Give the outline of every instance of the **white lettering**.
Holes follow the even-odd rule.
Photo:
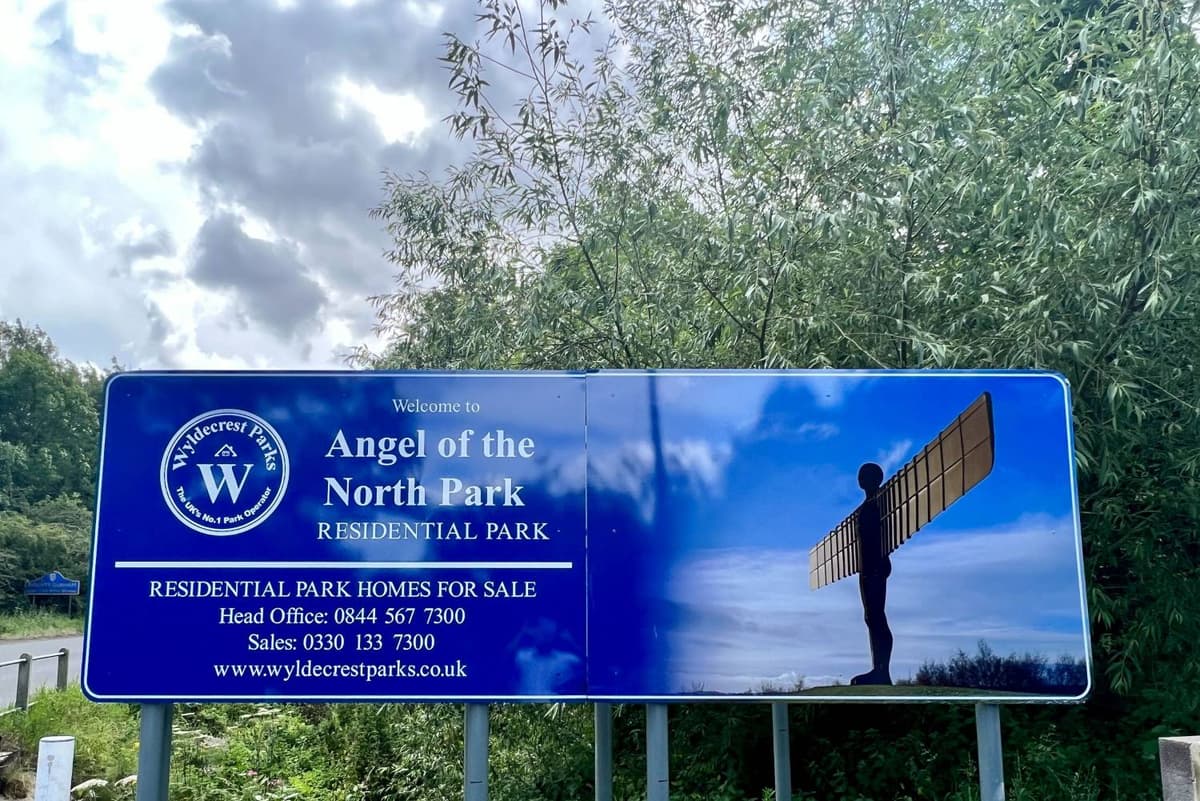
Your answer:
[[[220,468],[222,476],[219,482],[214,479],[212,468],[214,464],[198,464],[197,467],[201,470],[203,481],[208,492],[211,502],[216,502],[223,488],[228,487],[232,502],[236,503],[247,478],[252,465],[248,464],[241,465],[245,468],[239,482],[234,472],[235,464],[222,463],[215,466]]]

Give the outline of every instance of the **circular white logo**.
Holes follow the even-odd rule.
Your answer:
[[[285,492],[289,475],[288,456],[282,440],[273,427],[260,417],[242,410],[220,409],[197,416],[178,429],[165,450],[160,468],[160,487],[168,508],[186,526],[201,533],[218,536],[240,534],[265,521],[277,507]]]

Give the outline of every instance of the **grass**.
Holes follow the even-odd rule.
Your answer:
[[[73,785],[92,779],[103,779],[114,788],[117,781],[136,772],[136,752],[138,736],[137,718],[128,704],[93,704],[84,697],[77,685],[62,691],[43,690],[36,694],[28,710],[0,716],[0,749],[17,753],[17,767],[0,777],[0,791],[10,797],[18,797],[32,786],[31,774],[35,771],[38,745],[42,737],[67,734],[76,737]]]
[[[44,637],[67,636],[80,634],[83,629],[83,617],[70,617],[60,612],[55,611],[31,609],[0,614],[0,640],[28,639]]]

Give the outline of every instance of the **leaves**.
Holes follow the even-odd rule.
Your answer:
[[[390,178],[379,214],[395,238],[396,291],[375,301],[393,347],[373,364],[410,367],[571,368],[619,366],[766,367],[1036,367],[1060,370],[1072,384],[1087,568],[1102,693],[1163,693],[1174,719],[1196,723],[1200,664],[1183,659],[1180,643],[1195,641],[1200,611],[1199,535],[1200,389],[1193,359],[1200,350],[1200,55],[1190,11],[1179,4],[1119,1],[1078,3],[882,0],[860,3],[701,2],[612,0],[602,38],[573,24],[558,4],[543,5],[532,24],[510,6],[484,2],[483,44],[452,43],[447,52],[461,106],[453,127],[472,141],[473,157],[443,177]],[[502,75],[515,103],[484,78]]]
[[[102,376],[98,371],[80,369],[59,357],[53,344],[41,329],[0,322],[0,511],[24,508],[27,504],[64,494],[75,494],[90,503],[93,494],[98,442],[97,399]]]

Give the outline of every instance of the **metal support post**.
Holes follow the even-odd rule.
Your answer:
[[[488,797],[489,708],[487,704],[466,704],[465,715],[465,754],[464,793],[465,801],[487,801]]]
[[[16,708],[24,710],[28,708],[28,700],[30,685],[32,661],[32,656],[27,653],[22,653],[19,658],[17,684],[15,703]]]
[[[595,703],[594,708],[595,789],[595,801],[612,801],[612,714],[611,703]]]
[[[172,731],[173,704],[141,704],[141,712],[136,801],[168,801]]]
[[[57,662],[57,679],[56,686],[58,690],[65,690],[68,684],[69,662],[69,649],[65,648],[59,648]]]
[[[1000,718],[1000,708],[997,704],[979,703],[976,706],[976,721],[981,801],[1004,801],[1005,797],[1002,744]]]
[[[669,801],[669,764],[668,707],[663,704],[647,704],[646,709],[647,784],[647,801]]]
[[[776,801],[791,801],[790,740],[788,706],[786,702],[773,702],[771,705],[774,755],[775,795]]]

